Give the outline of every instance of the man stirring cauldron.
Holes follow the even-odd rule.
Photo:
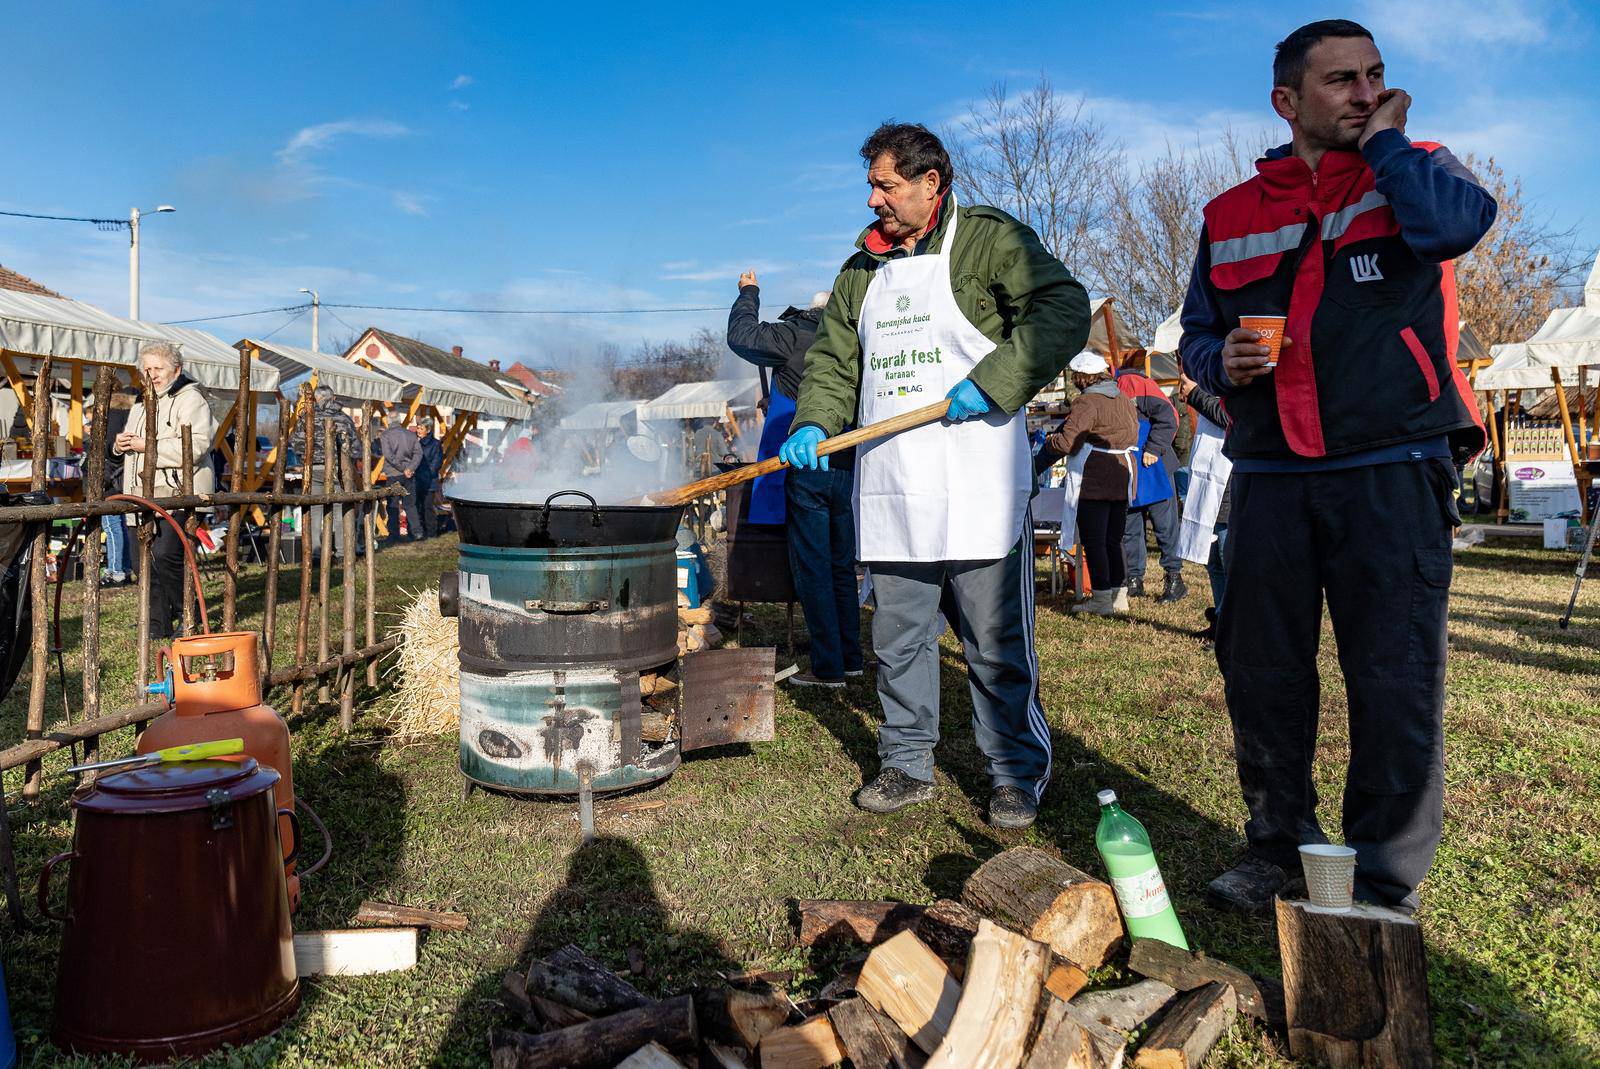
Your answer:
[[[852,422],[866,426],[949,397],[948,420],[868,443],[857,450],[854,496],[858,552],[871,571],[877,601],[872,631],[884,719],[879,735],[880,772],[855,798],[863,809],[884,814],[933,798],[933,748],[939,738],[941,597],[951,597],[968,666],[976,741],[986,756],[992,785],[989,823],[1006,829],[1030,826],[1050,772],[1051,739],[1038,693],[1033,637],[1032,533],[1026,519],[1034,481],[1023,407],[1086,344],[1089,322],[1086,292],[1027,226],[992,206],[957,206],[949,157],[938,138],[921,125],[889,123],[876,130],[861,148],[877,222],[863,232],[834,286],[815,341],[809,350],[792,433],[779,455],[798,469],[826,468],[817,444]]]
[[[1211,895],[1238,909],[1265,910],[1298,864],[1298,845],[1327,842],[1317,819],[1313,767],[1320,699],[1317,660],[1324,600],[1332,622],[1348,700],[1350,751],[1342,818],[1345,841],[1357,851],[1356,898],[1409,910],[1438,846],[1442,825],[1446,620],[1456,477],[1452,461],[1480,451],[1485,433],[1456,362],[1457,312],[1451,260],[1472,250],[1496,218],[1495,201],[1444,147],[1405,137],[1408,94],[1386,86],[1384,62],[1369,32],[1351,21],[1331,20],[1300,27],[1277,46],[1271,100],[1293,140],[1256,163],[1257,175],[1208,203],[1182,318],[1182,366],[1204,389],[1223,397],[1230,423],[1224,452],[1233,459],[1224,602],[1219,611],[1216,651],[1234,730],[1238,771],[1248,812],[1248,856],[1210,884]],[[1278,362],[1242,317],[1286,317]]]

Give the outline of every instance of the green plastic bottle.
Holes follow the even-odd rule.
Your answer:
[[[1185,950],[1189,948],[1176,913],[1171,904],[1146,831],[1139,821],[1121,809],[1113,790],[1101,790],[1098,794],[1101,814],[1095,837],[1097,848],[1108,871],[1130,938],[1148,938],[1157,939]]]

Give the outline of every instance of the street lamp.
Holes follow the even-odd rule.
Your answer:
[[[306,288],[300,288],[299,292],[310,295],[312,304],[311,337],[311,351],[319,353],[319,331],[318,327],[319,305],[319,298],[316,291]]]
[[[131,210],[129,219],[130,235],[130,319],[138,320],[140,315],[140,276],[139,239],[140,221],[143,214],[173,213],[176,209],[170,205],[160,205],[152,211],[141,212],[137,207]]]

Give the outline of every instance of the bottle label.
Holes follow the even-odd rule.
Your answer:
[[[1113,888],[1124,916],[1131,919],[1153,916],[1167,910],[1171,905],[1158,866],[1153,866],[1143,873],[1129,877],[1112,877]]]

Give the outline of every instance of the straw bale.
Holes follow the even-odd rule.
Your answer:
[[[454,733],[459,730],[460,670],[458,656],[459,644],[456,620],[443,618],[439,611],[437,586],[419,591],[402,615],[398,627],[402,641],[397,651],[398,682],[392,698],[382,712],[396,738],[411,738]]]

